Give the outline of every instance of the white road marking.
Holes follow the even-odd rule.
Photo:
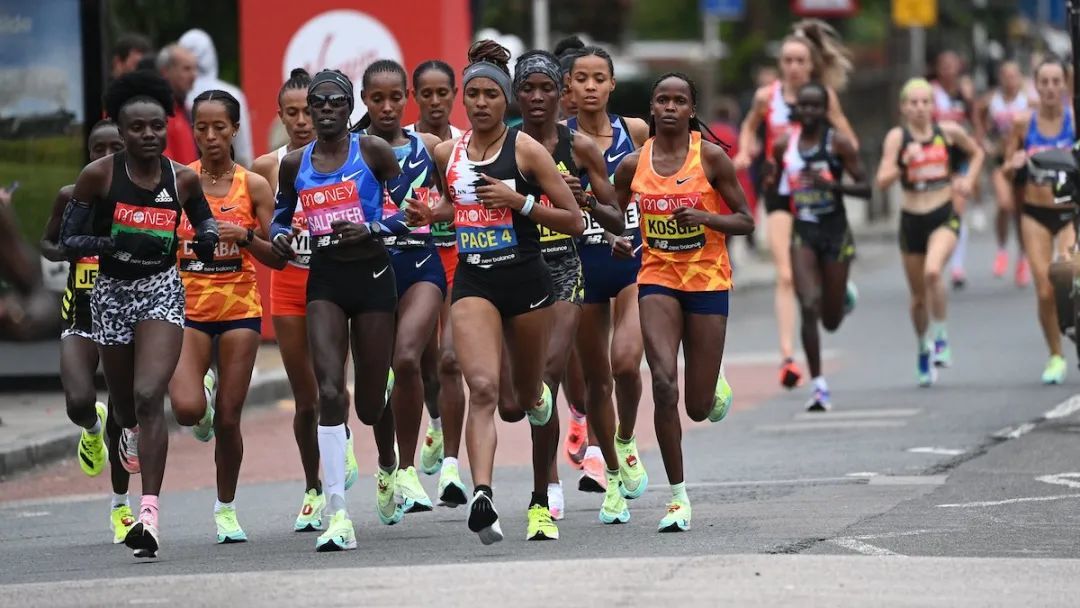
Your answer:
[[[997,439],[1007,440],[1016,439],[1036,428],[1034,423],[1025,423],[1015,427],[1007,427],[996,432],[992,436]]]
[[[860,540],[869,540],[894,538],[920,535],[935,532],[942,532],[945,530],[941,530],[919,529],[921,530],[916,530],[897,532],[891,532],[874,534],[858,535],[851,537]]]
[[[1074,472],[1063,473],[1041,476],[1036,478],[1037,481],[1055,485],[1061,485],[1073,488],[1080,488],[1080,473]]]
[[[1054,408],[1048,411],[1043,415],[1043,419],[1048,420],[1063,418],[1068,416],[1080,410],[1080,395],[1074,395]]]
[[[820,413],[806,412],[796,414],[793,418],[796,420],[814,420],[818,421],[827,420],[834,420],[857,419],[896,418],[909,417],[917,414],[922,410],[915,408],[896,408],[892,409],[878,409],[844,410],[834,411],[824,414]]]
[[[993,501],[985,501],[965,503],[941,504],[936,507],[943,508],[972,508],[987,507],[1030,502],[1045,502],[1075,498],[1080,498],[1080,494],[1069,494],[1067,495],[1044,496],[1034,497],[1025,497]]]
[[[822,478],[782,479],[770,480],[756,480],[726,481],[687,483],[687,488],[731,487],[748,486],[796,485],[806,485],[826,483],[850,483],[858,480],[847,477],[824,477]]]
[[[50,515],[50,512],[46,511],[35,511],[33,512],[20,512],[15,515],[16,518],[31,518],[42,517]]]
[[[853,472],[846,475],[848,477],[863,477],[867,478],[872,477],[879,475],[879,473],[873,472]]]
[[[896,420],[840,420],[833,422],[826,420],[829,414],[822,414],[822,422],[800,422],[780,424],[757,425],[756,430],[770,432],[792,432],[846,430],[882,428],[896,428],[906,426],[907,422]]]
[[[902,557],[902,555],[886,549],[850,537],[848,538],[839,538],[831,539],[827,542],[860,554],[871,556],[884,557],[888,556],[897,557]]]
[[[869,479],[869,485],[907,486],[908,485],[943,485],[947,479],[947,475],[902,476],[886,476],[876,476]]]
[[[910,453],[919,453],[939,455],[959,455],[964,454],[967,450],[962,449],[935,447],[915,447],[907,450]]]

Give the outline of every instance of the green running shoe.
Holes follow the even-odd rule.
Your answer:
[[[468,499],[465,487],[461,480],[457,465],[451,464],[444,464],[442,467],[438,484],[439,505],[454,508],[464,505],[468,502]]]
[[[353,437],[353,433],[349,432],[346,442],[346,469],[345,490],[349,490],[358,479],[359,474],[357,462],[354,449]]]
[[[110,527],[113,534],[113,544],[122,544],[131,528],[136,522],[132,511],[129,505],[124,504],[119,506],[113,507],[110,514]]]
[[[856,306],[858,298],[858,290],[855,284],[849,279],[846,284],[844,303],[844,312],[845,316],[852,313]]]
[[[421,470],[427,475],[433,475],[438,472],[442,463],[444,456],[444,448],[443,431],[434,429],[429,424],[420,453],[421,461]]]
[[[402,499],[402,506],[404,513],[416,513],[430,511],[434,508],[421,483],[415,468],[410,466],[406,469],[399,469],[396,473],[397,489]]]
[[[636,438],[632,438],[625,443],[616,436],[615,446],[619,461],[619,478],[622,484],[618,484],[622,497],[629,499],[637,499],[646,491],[649,479],[646,469],[639,458],[636,443]],[[611,486],[610,479],[608,485],[609,490]]]
[[[203,416],[192,428],[192,433],[195,438],[201,442],[209,442],[214,436],[214,427],[213,425],[215,413],[216,389],[216,375],[212,368],[206,372],[203,379],[204,391],[206,398],[206,409]]]
[[[559,537],[559,530],[552,517],[548,508],[541,505],[531,505],[527,514],[528,523],[526,540],[532,541],[537,540],[557,540]]]
[[[1065,358],[1059,355],[1052,355],[1048,361],[1041,378],[1043,384],[1048,385],[1058,385],[1063,384],[1067,369],[1067,364]]]
[[[220,544],[237,543],[246,542],[248,539],[238,522],[235,509],[226,507],[214,513],[214,517],[217,529],[217,542]]]
[[[527,416],[531,425],[536,426],[543,426],[547,424],[551,417],[553,409],[553,400],[551,391],[546,383],[542,383],[543,387],[542,393],[540,401],[540,405],[527,410]]]
[[[395,384],[395,375],[394,371],[392,367],[388,369],[387,382],[385,391],[384,402],[384,407],[389,404],[391,397],[392,392]]]
[[[380,522],[385,525],[393,525],[401,521],[404,513],[403,507],[396,502],[395,495],[397,493],[396,472],[386,472],[380,468],[376,474],[376,489],[377,511]]]
[[[294,524],[294,531],[298,532],[317,531],[323,528],[322,520],[326,504],[326,499],[324,495],[318,493],[316,489],[312,488],[305,493],[301,509]]]
[[[599,516],[600,521],[605,524],[618,524],[627,523],[630,518],[630,514],[624,492],[621,487],[620,473],[606,472],[607,480],[607,487]]]
[[[78,461],[83,472],[90,477],[95,477],[103,471],[107,458],[107,451],[104,440],[104,434],[107,412],[104,404],[96,401],[95,406],[96,415],[102,430],[95,434],[83,428],[77,448]]]
[[[691,506],[688,499],[674,499],[667,506],[667,514],[662,518],[658,527],[658,532],[682,532],[690,530],[691,524]]]
[[[349,550],[355,550],[357,546],[353,525],[345,510],[338,510],[331,518],[328,528],[316,541],[316,552],[329,552]]]
[[[715,390],[713,408],[708,417],[709,421],[715,423],[723,420],[726,416],[731,406],[733,399],[733,392],[727,380],[722,373],[718,376]]]

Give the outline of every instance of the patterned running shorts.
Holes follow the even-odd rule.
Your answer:
[[[91,297],[91,307],[94,341],[103,346],[125,345],[133,343],[136,325],[141,321],[152,320],[161,320],[183,327],[185,319],[185,292],[177,267],[173,266],[166,270],[148,277],[130,280],[118,279],[99,274]]]
[[[581,261],[577,254],[570,254],[561,256],[553,260],[545,260],[550,270],[555,289],[556,300],[578,305],[582,304],[584,296],[584,288]]]

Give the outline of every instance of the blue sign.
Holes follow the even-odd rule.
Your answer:
[[[706,15],[717,17],[724,20],[738,20],[744,17],[745,9],[745,0],[701,0],[700,4],[702,13]]]
[[[1021,0],[1019,8],[1019,12],[1028,18],[1034,21],[1038,21],[1045,18],[1049,24],[1064,27],[1066,22],[1066,8],[1067,0]]]

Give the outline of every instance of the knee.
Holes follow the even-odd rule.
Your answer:
[[[924,283],[929,287],[937,285],[941,279],[941,270],[934,268],[929,268],[924,271]]]
[[[393,369],[397,379],[419,376],[421,369],[419,358],[419,353],[411,352],[402,352],[395,355],[393,361]]]
[[[913,311],[920,311],[925,308],[926,304],[926,300],[923,294],[912,294],[910,301],[910,306]]]
[[[478,408],[493,409],[499,401],[499,388],[497,376],[479,376],[467,379],[470,396],[470,408]]]
[[[586,379],[586,403],[599,404],[611,396],[613,389],[613,381],[605,375],[599,378]]]
[[[833,332],[837,330],[841,324],[843,319],[843,315],[837,315],[834,317],[826,315],[821,318],[822,325],[826,331]]]
[[[1055,296],[1053,284],[1049,281],[1039,281],[1036,285],[1036,290],[1037,298],[1042,301],[1051,301],[1055,299]]]
[[[816,323],[819,314],[820,306],[820,298],[816,296],[807,296],[800,299],[800,308],[801,314],[804,324],[808,322],[812,322]]]
[[[655,407],[658,409],[668,409],[677,407],[679,396],[679,390],[676,378],[666,374],[653,372],[652,387]]]
[[[704,400],[696,400],[692,401],[688,399],[686,405],[687,414],[690,419],[695,422],[704,422],[707,418],[713,407],[712,396]]]
[[[500,399],[497,408],[500,418],[506,422],[515,423],[520,421],[526,416],[526,412],[516,404],[510,403]]]
[[[134,407],[138,420],[144,420],[148,416],[152,416],[156,413],[160,413],[162,406],[164,395],[164,389],[159,387],[148,385],[135,385],[133,392]]]
[[[187,403],[183,403],[179,401],[173,401],[172,406],[173,412],[177,422],[182,426],[193,426],[198,423],[204,413],[197,411],[194,404]]]
[[[452,349],[443,349],[440,354],[438,366],[438,373],[442,376],[458,376],[462,373],[456,356]]]
[[[620,356],[617,352],[613,362],[612,371],[612,375],[614,382],[622,386],[631,385],[640,382],[640,362],[629,356]]]
[[[776,285],[778,290],[785,291],[791,291],[794,289],[793,274],[790,268],[778,268],[776,276]]]
[[[93,412],[96,401],[96,395],[92,390],[88,391],[80,387],[65,387],[65,394],[66,412],[69,418],[73,421],[88,416],[88,412]]]

